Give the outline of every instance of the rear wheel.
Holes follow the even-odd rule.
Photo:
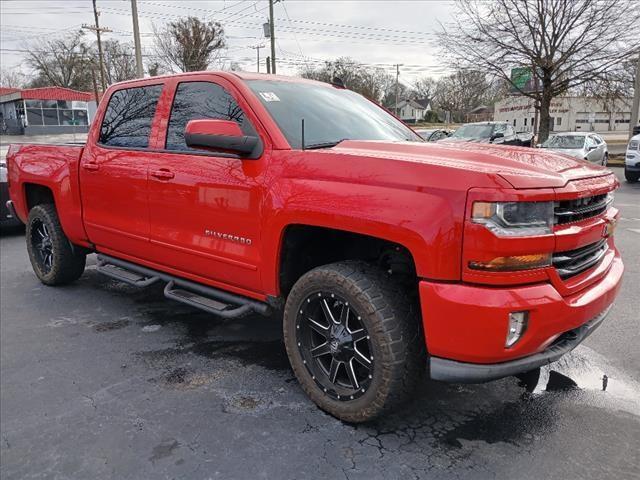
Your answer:
[[[414,303],[405,292],[394,284],[386,273],[363,262],[345,262],[319,267],[302,276],[294,286],[287,300],[284,317],[284,337],[288,355],[295,374],[306,393],[319,407],[340,419],[350,422],[367,422],[407,400],[418,382],[425,367],[424,343]]]
[[[48,285],[59,285],[69,283],[79,278],[85,269],[86,255],[78,252],[74,252],[61,227],[54,205],[50,204],[43,204],[33,207],[29,213],[27,224],[26,236],[28,253],[34,272],[41,282]]]

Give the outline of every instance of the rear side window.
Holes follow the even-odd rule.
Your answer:
[[[186,125],[190,120],[201,119],[216,119],[233,121],[237,122],[244,133],[250,135],[255,135],[255,131],[252,126],[235,100],[229,92],[219,85],[209,82],[183,82],[178,85],[171,112],[166,141],[166,150],[194,150],[186,145],[184,135]]]
[[[110,98],[101,127],[100,138],[100,143],[109,146],[121,147],[142,148],[148,147],[152,121],[154,116],[159,97],[162,90],[162,85],[156,85],[118,90]]]

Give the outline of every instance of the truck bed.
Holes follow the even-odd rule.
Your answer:
[[[32,143],[10,144],[7,154],[7,163],[9,187],[15,210],[21,221],[26,222],[29,210],[28,206],[29,196],[33,191],[31,187],[36,184],[40,190],[48,189],[53,197],[60,213],[60,221],[68,237],[78,241],[86,237],[82,224],[79,179],[79,162],[85,147],[84,143],[66,143],[57,144],[42,144]]]

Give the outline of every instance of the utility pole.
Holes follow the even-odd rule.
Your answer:
[[[276,67],[275,44],[275,38],[274,15],[274,9],[273,11],[274,0],[269,0],[269,27],[271,54],[271,72],[276,75]]]
[[[399,91],[399,67],[403,65],[404,64],[395,64],[396,68],[396,74],[395,95],[395,105],[394,112],[395,110],[395,115],[398,116],[398,103],[399,97],[398,99]]]
[[[632,104],[632,108],[630,121],[629,132],[629,138],[633,135],[633,131],[634,127],[638,125],[639,118],[640,112],[640,55],[637,60],[635,77],[634,88],[634,96]]]
[[[136,69],[138,78],[144,78],[144,73],[142,61],[141,46],[139,26],[138,19],[137,4],[137,0],[131,0],[131,6],[133,23],[134,43],[135,47]]]
[[[100,28],[99,23],[99,13],[96,4],[96,0],[92,0],[95,20],[95,25],[91,25],[83,24],[82,28],[96,32],[99,57],[100,76],[102,89],[103,93],[106,89],[106,78],[104,66],[103,49],[102,51],[101,35],[100,37],[101,32],[111,32],[112,30],[105,28]]]
[[[257,53],[257,71],[259,74],[260,70],[260,49],[265,47],[265,45],[263,44],[258,44],[260,45],[250,46],[251,49],[255,49]]]

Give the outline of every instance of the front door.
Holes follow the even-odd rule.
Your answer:
[[[237,121],[244,133],[256,135],[256,131],[245,112],[230,92],[231,87],[220,80],[190,81],[177,84],[164,141],[164,152],[151,155],[149,167],[149,207],[151,251],[155,262],[187,274],[208,280],[212,283],[244,293],[260,291],[260,214],[266,158],[244,159],[224,153],[191,149],[185,144],[184,129],[189,120],[210,118]]]
[[[147,194],[148,146],[157,105],[163,85],[152,85],[115,91],[110,97],[100,129],[95,138],[88,142],[91,146],[84,152],[80,167],[80,180],[84,223],[89,240],[99,247],[137,257],[143,257],[148,249],[149,233],[149,218]]]

